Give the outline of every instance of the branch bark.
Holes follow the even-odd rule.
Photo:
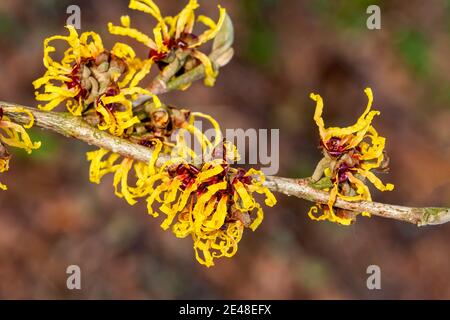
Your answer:
[[[152,152],[149,148],[135,144],[129,141],[116,137],[92,127],[83,120],[66,113],[61,113],[42,111],[38,109],[0,101],[0,105],[3,109],[5,115],[15,122],[21,124],[27,124],[29,120],[26,114],[14,112],[13,107],[21,107],[30,111],[35,116],[35,126],[53,131],[67,137],[77,139],[92,145],[106,149],[119,154],[125,157],[132,158],[138,161],[147,162],[151,159]],[[429,207],[417,208],[373,202],[347,202],[339,198],[334,205],[339,208],[356,212],[367,212],[373,215],[411,223],[419,226],[443,224],[450,221],[450,208],[441,208]],[[313,188],[310,184],[310,178],[298,179],[268,176],[265,184],[271,191],[317,203],[326,204],[329,198],[329,193]],[[169,157],[162,155],[158,160],[157,165],[162,165]]]

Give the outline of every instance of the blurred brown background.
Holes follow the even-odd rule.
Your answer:
[[[11,172],[0,177],[11,189],[0,194],[0,298],[83,298],[154,299],[205,298],[309,299],[450,298],[450,225],[422,228],[379,218],[359,218],[356,225],[348,227],[310,221],[306,214],[311,203],[279,195],[279,205],[266,211],[266,217],[258,232],[246,232],[235,258],[218,260],[215,267],[208,269],[195,262],[191,239],[180,240],[159,228],[159,221],[147,216],[144,204],[131,207],[114,196],[110,178],[98,186],[88,182],[88,166],[83,152],[94,148],[36,129],[32,136],[43,141],[44,147],[29,158],[15,152]],[[321,93],[325,100],[326,123],[340,125],[353,123],[367,103],[362,90],[369,85],[374,91],[376,108],[383,113],[374,124],[388,140],[387,149],[391,157],[391,173],[381,178],[396,185],[394,193],[373,192],[374,200],[413,206],[450,206],[450,0],[415,1],[255,0],[224,0],[220,3],[229,10],[236,27],[236,58],[223,70],[215,88],[209,89],[198,82],[188,92],[165,95],[163,101],[214,115],[225,128],[281,128],[281,176],[300,177],[310,175],[320,157],[317,130],[312,120],[314,104],[308,97],[311,91]],[[154,23],[148,16],[127,9],[128,0],[106,1],[0,0],[0,99],[35,106],[31,82],[42,74],[42,41],[46,36],[65,33],[66,7],[72,3],[82,7],[82,31],[97,30],[110,46],[113,37],[107,36],[107,21],[118,22],[121,14],[130,14],[140,30],[150,30]],[[82,272],[82,291],[69,291],[66,287],[66,267],[72,264],[80,265]],[[381,5],[382,30],[371,31],[366,28],[366,7],[371,4]],[[382,290],[369,291],[366,286],[366,268],[373,264],[380,265],[382,274]],[[161,10],[174,15],[187,1],[160,0]],[[216,0],[200,0],[203,12],[217,17]]]

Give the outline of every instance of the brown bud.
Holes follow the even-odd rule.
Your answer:
[[[191,111],[186,109],[178,109],[171,107],[171,110],[172,122],[175,129],[180,128],[186,123],[190,116]]]
[[[102,53],[97,56],[95,60],[95,64],[98,66],[103,63],[109,61],[109,57],[110,55],[106,51]]]
[[[83,94],[85,109],[89,108],[101,95],[108,95],[112,92],[119,92],[119,90],[116,82],[124,75],[128,68],[125,61],[112,55],[110,52],[106,51],[97,56],[94,61],[93,59],[82,61],[80,65],[75,70],[79,70],[75,76],[79,77],[79,81]]]
[[[198,60],[194,58],[190,57],[189,56],[186,60],[184,67],[184,72],[187,72],[193,69],[199,65],[200,64]]]
[[[170,114],[166,111],[168,110],[160,109],[151,114],[151,118],[153,123],[155,127],[160,128],[167,128],[168,125],[170,120]]]

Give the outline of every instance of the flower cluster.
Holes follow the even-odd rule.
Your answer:
[[[309,212],[310,218],[314,220],[327,220],[345,225],[349,225],[355,218],[356,214],[332,207],[338,197],[347,201],[372,201],[368,186],[364,183],[367,178],[376,188],[382,191],[391,191],[395,187],[391,184],[384,185],[375,175],[372,170],[384,171],[388,168],[388,159],[384,150],[385,146],[385,138],[380,136],[371,124],[374,117],[380,114],[380,112],[371,110],[373,99],[371,88],[366,88],[365,92],[368,98],[368,103],[366,109],[355,124],[346,128],[332,127],[326,128],[322,117],[323,107],[323,100],[319,95],[311,94],[311,99],[317,102],[314,119],[319,129],[320,137],[320,144],[324,157],[320,162],[312,178],[314,187],[331,192],[327,206],[319,205],[313,206]],[[321,208],[322,212],[321,216],[315,216]]]
[[[44,42],[44,65],[48,71],[33,83],[36,90],[36,99],[45,103],[39,108],[49,111],[64,103],[70,113],[85,120],[94,127],[152,150],[152,157],[147,164],[104,149],[88,152],[86,157],[90,163],[89,177],[92,183],[100,183],[104,175],[113,174],[113,185],[116,195],[134,206],[139,200],[146,200],[148,213],[155,217],[164,216],[161,226],[164,230],[171,229],[177,238],[192,237],[196,260],[207,267],[213,266],[216,258],[234,256],[246,227],[254,231],[262,222],[264,214],[259,197],[265,197],[265,205],[271,207],[278,201],[265,185],[265,175],[254,169],[245,170],[231,166],[240,156],[233,143],[223,141],[219,123],[209,115],[166,105],[155,95],[139,84],[149,75],[153,64],[160,69],[159,75],[148,88],[157,82],[174,83],[175,78],[203,65],[206,85],[214,85],[220,67],[232,56],[232,24],[224,9],[219,6],[219,17],[216,23],[212,18],[195,15],[199,5],[197,0],[190,0],[177,16],[163,16],[157,5],[151,0],[130,0],[129,8],[148,14],[156,21],[154,29],[144,32],[132,27],[130,16],[121,16],[121,25],[107,24],[110,34],[132,38],[148,48],[148,54],[143,58],[138,57],[131,46],[116,42],[111,50],[105,49],[100,36],[94,32],[78,33],[74,27],[68,26],[69,35],[48,37]],[[311,179],[312,186],[330,193],[327,205],[317,204],[311,208],[308,214],[312,220],[327,220],[348,226],[355,220],[357,214],[334,207],[338,198],[348,201],[372,201],[366,179],[381,191],[393,190],[393,184],[383,184],[372,171],[387,171],[389,161],[384,150],[385,142],[372,125],[373,118],[381,113],[371,110],[373,99],[371,88],[364,90],[369,100],[366,109],[355,124],[346,128],[332,127],[326,128],[322,117],[323,101],[319,95],[311,94],[311,98],[317,103],[314,118],[320,132],[320,146],[324,155]],[[0,173],[8,169],[9,157],[5,144],[30,151],[40,146],[32,143],[23,127],[12,123],[0,113],[0,145]],[[214,139],[210,139],[193,124],[198,119],[208,122],[215,130]],[[199,48],[213,39],[214,64]],[[59,62],[55,60],[55,41],[61,41],[68,45]],[[200,35],[194,31],[196,21],[207,27]],[[188,137],[199,145],[201,150],[196,150],[186,141]],[[26,128],[32,126],[33,118],[29,113],[30,123]],[[215,57],[223,51],[222,60]],[[191,84],[186,84],[178,89],[185,89]],[[19,108],[16,112],[28,112]]]
[[[47,71],[44,76],[33,82],[35,89],[44,89],[36,92],[36,99],[48,103],[38,106],[43,110],[52,110],[65,101],[68,110],[75,116],[88,116],[102,130],[108,130],[112,135],[120,136],[127,130],[140,121],[133,114],[131,101],[139,94],[151,94],[138,86],[139,82],[150,72],[151,63],[137,59],[134,50],[125,44],[117,43],[110,52],[105,50],[100,36],[93,32],[86,32],[79,35],[73,26],[68,26],[69,36],[55,36],[48,38],[44,41],[44,57],[43,61]],[[57,50],[52,44],[56,40],[63,40],[69,45],[60,62],[53,60],[50,54]]]
[[[102,148],[87,153],[87,159],[90,163],[89,176],[91,182],[99,184],[106,175],[113,174],[113,187],[117,196],[134,205],[140,200],[146,200],[148,213],[155,218],[163,216],[161,227],[165,230],[171,230],[177,238],[192,237],[195,255],[198,262],[207,267],[213,266],[216,258],[235,256],[245,228],[256,230],[264,218],[261,200],[270,208],[278,202],[266,185],[262,171],[232,167],[240,156],[235,145],[224,140],[218,122],[209,115],[167,105],[140,84],[149,74],[154,64],[161,70],[153,82],[174,83],[175,78],[203,65],[206,85],[213,86],[218,74],[218,67],[224,65],[232,55],[232,24],[224,9],[219,6],[219,17],[217,23],[208,17],[195,15],[199,5],[197,0],[190,0],[177,16],[163,16],[157,5],[151,0],[130,0],[129,8],[148,14],[156,21],[155,27],[145,33],[133,28],[129,16],[121,16],[121,26],[108,23],[110,34],[129,37],[145,45],[149,53],[143,58],[139,58],[131,46],[118,42],[110,49],[105,49],[101,36],[94,32],[78,33],[74,27],[67,26],[68,36],[51,36],[44,41],[44,57],[45,75],[33,82],[40,110],[51,111],[63,103],[72,116],[81,117],[93,127],[150,149],[152,157],[146,164]],[[315,188],[329,192],[328,204],[317,204],[307,213],[312,220],[327,220],[344,225],[352,224],[358,214],[334,207],[338,198],[348,201],[372,201],[366,180],[382,191],[394,190],[392,184],[383,184],[373,171],[387,171],[389,160],[385,152],[385,138],[380,136],[372,125],[372,121],[380,112],[372,110],[373,96],[370,88],[365,88],[368,101],[366,109],[354,125],[345,128],[333,127],[326,128],[322,116],[324,105],[320,95],[310,94],[316,104],[314,119],[319,129],[323,157],[312,176],[311,183]],[[0,106],[0,173],[8,171],[10,156],[6,146],[21,148],[29,152],[40,147],[40,143],[33,143],[26,131],[34,122],[33,114],[24,108],[9,107],[8,112],[25,113],[30,123],[22,126],[11,121]],[[199,119],[207,122],[215,129],[214,140],[195,127],[194,122]],[[206,56],[199,47],[214,39],[213,54]],[[58,61],[55,41],[61,41],[67,46]],[[199,36],[194,32],[196,21],[207,27]],[[200,151],[187,142],[187,138],[198,144]],[[186,89],[190,83],[177,88]],[[0,183],[0,189],[5,190],[6,186]]]
[[[131,37],[146,46],[149,50],[148,58],[159,65],[157,66],[163,66],[173,59],[175,52],[179,50],[190,53],[184,64],[183,68],[187,71],[195,67],[200,63],[204,65],[206,75],[205,80],[205,84],[212,87],[218,74],[208,56],[200,51],[199,47],[216,37],[224,22],[226,17],[226,9],[219,7],[219,19],[217,23],[210,18],[202,15],[198,16],[197,21],[205,25],[208,29],[198,36],[194,32],[194,28],[196,20],[195,11],[199,6],[198,0],[190,0],[184,9],[177,15],[173,17],[169,16],[163,17],[157,5],[151,0],[130,0],[129,8],[149,14],[157,21],[156,27],[152,29],[153,38],[142,32],[136,29],[131,27],[131,21],[129,16],[121,16],[121,26],[117,26],[112,23],[108,24],[109,31],[113,34]]]
[[[263,219],[263,209],[253,196],[254,193],[266,195],[266,205],[271,206],[276,205],[276,200],[272,193],[263,185],[265,178],[262,172],[251,169],[247,171],[231,167],[231,163],[240,158],[235,146],[227,142],[221,143],[220,128],[216,128],[216,135],[214,141],[210,140],[189,123],[196,117],[202,117],[210,120],[213,126],[218,126],[214,119],[200,113],[191,113],[188,123],[176,117],[181,111],[169,114],[169,121],[165,128],[161,127],[155,133],[161,134],[152,140],[153,148],[152,158],[148,164],[121,157],[116,154],[103,149],[87,153],[90,164],[90,180],[98,184],[106,174],[114,174],[113,184],[117,196],[124,199],[132,206],[140,199],[146,199],[149,214],[155,217],[159,216],[151,207],[156,203],[160,204],[159,211],[167,215],[161,226],[166,231],[173,223],[172,230],[177,237],[182,238],[192,235],[197,261],[206,266],[212,266],[214,258],[234,256],[245,227],[255,230]],[[182,138],[185,131],[193,133],[202,147],[201,159],[211,159],[198,161],[199,156],[183,142]],[[174,147],[167,142],[168,136],[163,134],[171,132],[168,127],[177,129],[177,142]],[[165,110],[163,105],[157,108],[151,104],[149,107],[160,111]],[[157,162],[163,159],[158,170]],[[166,158],[161,157],[170,153],[170,157]],[[201,163],[197,165],[190,164],[194,162]],[[130,185],[131,178],[135,183]]]
[[[248,170],[232,168],[225,155],[224,158],[212,160],[197,166],[186,163],[166,163],[159,172],[148,180],[150,195],[147,199],[149,214],[156,217],[160,215],[151,208],[155,202],[160,204],[159,211],[166,216],[160,227],[166,230],[172,227],[173,233],[179,238],[184,238],[191,235],[193,239],[195,252],[198,262],[208,267],[213,266],[215,258],[226,257],[232,257],[236,252],[245,227],[255,230],[263,220],[263,209],[255,199],[254,194],[265,194],[265,205],[272,207],[277,203],[273,194],[263,185],[265,177],[262,172],[252,169]],[[233,154],[234,146],[224,143],[225,154]]]
[[[9,170],[9,162],[11,157],[6,147],[8,146],[22,149],[31,154],[32,150],[40,148],[41,142],[32,142],[28,134],[25,129],[28,129],[32,127],[34,123],[34,118],[31,113],[23,108],[17,107],[11,107],[9,108],[11,112],[26,114],[29,118],[29,123],[23,126],[20,125],[13,122],[4,114],[4,110],[0,106],[0,174]],[[7,188],[4,184],[0,183],[0,190],[7,190]]]
[[[105,149],[101,149],[87,153],[87,158],[90,163],[90,181],[98,184],[106,174],[114,174],[114,183],[115,193],[119,198],[123,198],[131,205],[137,204],[137,199],[148,196],[147,180],[151,178],[157,171],[156,166],[160,156],[166,156],[166,159],[189,161],[197,161],[198,157],[206,158],[219,143],[221,138],[221,133],[217,123],[212,117],[198,112],[191,112],[185,109],[176,109],[162,104],[155,95],[152,102],[145,103],[137,112],[141,121],[126,137],[129,140],[152,149],[152,158],[149,163],[144,163],[120,156]],[[192,124],[197,117],[207,119],[216,129],[216,138],[212,142],[199,130]],[[202,147],[202,152],[198,154],[188,146],[184,138],[187,133],[191,134]],[[129,179],[136,179],[135,185],[130,186]],[[174,137],[175,143],[170,140]]]
[[[64,102],[71,115],[84,118],[89,124],[113,135],[152,149],[152,157],[148,163],[139,162],[105,149],[100,149],[87,153],[87,158],[90,163],[89,177],[92,183],[100,183],[105,175],[112,174],[115,194],[133,206],[141,199],[147,199],[149,212],[153,215],[152,202],[161,202],[160,210],[168,215],[162,226],[166,230],[177,217],[173,230],[176,236],[183,237],[192,234],[198,262],[208,266],[213,265],[213,259],[222,256],[232,256],[235,252],[245,226],[254,229],[262,222],[263,210],[253,196],[255,192],[267,195],[266,204],[272,206],[277,201],[267,188],[263,187],[264,175],[254,170],[233,169],[227,159],[238,157],[236,147],[229,143],[223,143],[219,123],[209,115],[164,105],[157,96],[140,86],[141,81],[146,78],[155,63],[163,74],[165,67],[178,58],[180,65],[174,78],[202,64],[205,68],[205,84],[210,86],[214,84],[218,71],[207,55],[200,51],[200,46],[217,37],[226,19],[226,11],[219,6],[219,19],[217,23],[208,17],[195,15],[195,11],[199,6],[197,0],[190,0],[184,9],[175,17],[164,17],[155,3],[150,0],[130,0],[129,8],[149,14],[157,20],[151,37],[131,27],[129,16],[121,17],[121,27],[108,23],[110,34],[132,37],[147,46],[150,52],[142,59],[137,57],[133,48],[122,43],[116,43],[111,50],[106,50],[100,36],[94,32],[78,33],[74,27],[68,26],[69,35],[48,37],[44,42],[44,64],[47,70],[45,74],[34,82],[37,100],[46,103],[38,107],[49,112]],[[208,122],[215,130],[214,140],[207,138],[193,123],[199,119]],[[56,61],[56,40],[68,44],[60,61]],[[193,33],[196,20],[206,26],[207,30],[198,36]],[[186,141],[187,136],[200,146],[200,151],[194,150]],[[221,146],[224,152],[221,160],[213,160]],[[137,103],[141,96],[151,97],[143,102]],[[220,38],[230,43],[226,35]]]

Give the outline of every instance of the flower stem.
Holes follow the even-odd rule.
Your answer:
[[[21,107],[31,112],[35,119],[35,126],[53,131],[70,138],[74,138],[119,154],[125,157],[132,158],[138,161],[145,162],[150,161],[152,154],[151,149],[111,135],[89,125],[81,118],[65,113],[42,111],[38,109],[0,101],[0,106],[8,117],[13,121],[19,124],[28,124],[29,120],[27,114],[14,112],[14,108]],[[440,208],[428,207],[418,208],[363,201],[357,202],[350,202],[338,199],[334,205],[339,208],[356,212],[367,212],[373,215],[411,223],[419,226],[443,224],[450,221],[450,208]],[[311,178],[298,179],[269,176],[264,184],[272,191],[317,203],[326,204],[329,198],[329,193],[311,187]],[[161,155],[155,165],[159,166],[168,160],[167,156]]]

